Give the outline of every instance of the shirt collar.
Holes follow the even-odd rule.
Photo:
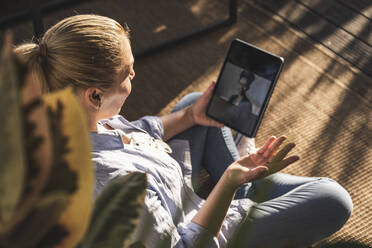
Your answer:
[[[92,150],[95,151],[110,150],[114,150],[123,149],[124,147],[120,132],[117,130],[104,130],[106,131],[94,132],[90,132],[91,141],[92,145]]]
[[[128,132],[134,131],[141,132],[147,132],[130,122],[120,115],[115,115],[113,117],[99,121],[97,125],[98,132],[92,132],[90,133],[93,151],[110,150],[124,149],[124,144],[121,136],[123,131]],[[108,130],[102,127],[107,124],[115,130]]]
[[[119,115],[116,115],[112,117],[107,119],[102,120],[98,122],[98,125],[103,125],[107,124],[113,128],[118,130],[135,131],[139,131],[147,133],[146,132],[146,131],[142,129],[125,119],[123,116]]]

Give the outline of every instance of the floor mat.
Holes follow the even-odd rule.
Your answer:
[[[372,179],[372,107],[371,4],[369,0],[348,1],[348,0],[317,1],[303,0],[294,1],[274,0],[262,0],[258,1],[242,0],[239,4],[238,23],[209,34],[147,58],[137,60],[135,64],[136,76],[132,83],[133,87],[131,95],[121,111],[128,119],[133,120],[145,115],[161,115],[169,112],[180,98],[189,92],[205,90],[212,81],[216,80],[230,41],[237,37],[285,58],[285,65],[256,138],[257,144],[261,146],[269,135],[287,135],[288,139],[298,144],[293,152],[300,155],[301,161],[286,169],[287,173],[306,176],[323,176],[333,178],[348,190],[353,200],[354,210],[350,219],[342,229],[324,242],[320,243],[317,247],[372,247]],[[132,30],[132,47],[137,51],[196,28],[226,18],[228,1],[201,0],[157,1],[138,0],[134,1],[106,0],[104,5],[100,0],[85,5],[53,14],[45,19],[47,26],[66,16],[76,13],[96,13],[109,16],[129,25]],[[17,42],[30,38],[32,34],[30,26],[24,25],[15,29],[15,38]],[[339,11],[331,12],[332,4],[336,4]]]

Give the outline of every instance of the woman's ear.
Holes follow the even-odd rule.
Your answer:
[[[92,108],[98,111],[102,104],[103,92],[103,91],[97,88],[89,88],[85,90],[84,95],[84,100],[90,108]]]

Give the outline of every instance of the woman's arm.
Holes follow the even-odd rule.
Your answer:
[[[218,237],[221,227],[229,207],[235,195],[237,188],[237,184],[233,182],[232,173],[228,173],[230,166],[228,168],[209,195],[205,203],[192,220],[192,222],[196,223],[205,228],[214,235]],[[250,179],[246,182],[252,181],[259,178],[265,176],[267,169],[265,168],[259,168],[249,173]]]
[[[161,119],[163,124],[164,132],[163,140],[167,140],[187,129],[195,125],[195,123],[194,119],[192,115],[192,106],[190,106],[175,112],[166,115],[159,118]]]
[[[196,223],[210,231],[214,235],[218,236],[219,232],[228,209],[238,187],[244,183],[249,182],[276,172],[282,169],[298,160],[299,156],[292,156],[286,159],[283,159],[294,146],[294,142],[287,145],[276,154],[276,153],[280,146],[286,138],[283,136],[279,138],[272,137],[266,142],[264,146],[255,153],[241,158],[229,166],[207,199],[203,206],[193,218],[192,222]]]
[[[196,223],[205,228],[214,236],[218,237],[219,232],[228,209],[235,195],[236,189],[230,186],[224,174],[209,195],[206,201],[203,206],[194,217],[192,220],[192,222]]]
[[[224,125],[209,118],[205,115],[207,105],[210,98],[212,94],[215,83],[213,82],[205,92],[201,96],[197,101],[188,107],[170,114],[160,117],[162,121],[164,130],[164,134],[163,138],[165,141],[169,139],[194,125],[214,126],[218,127],[222,127]]]

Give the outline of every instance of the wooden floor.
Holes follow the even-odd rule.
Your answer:
[[[147,58],[138,60],[135,65],[136,77],[133,83],[133,90],[122,111],[128,119],[133,120],[144,115],[159,115],[169,112],[180,98],[190,92],[203,90],[217,77],[229,43],[233,38],[238,37],[285,58],[285,66],[273,95],[256,139],[259,147],[268,136],[284,134],[297,144],[296,151],[301,157],[301,161],[287,169],[287,173],[306,176],[325,176],[335,179],[352,195],[354,210],[349,222],[337,233],[322,243],[317,244],[317,247],[372,247],[372,182],[370,178],[372,174],[372,57],[371,47],[372,35],[371,30],[372,2],[368,0],[255,0],[240,0],[239,5],[238,23],[231,27],[222,29]],[[137,51],[201,26],[225,18],[227,14],[227,1],[202,0],[156,1],[139,0],[133,1],[108,0],[103,4],[99,1],[56,13],[44,19],[47,26],[64,17],[76,13],[96,13],[113,17],[122,23],[127,22],[132,30],[132,47]],[[30,24],[23,24],[14,28],[17,43],[32,36]]]

